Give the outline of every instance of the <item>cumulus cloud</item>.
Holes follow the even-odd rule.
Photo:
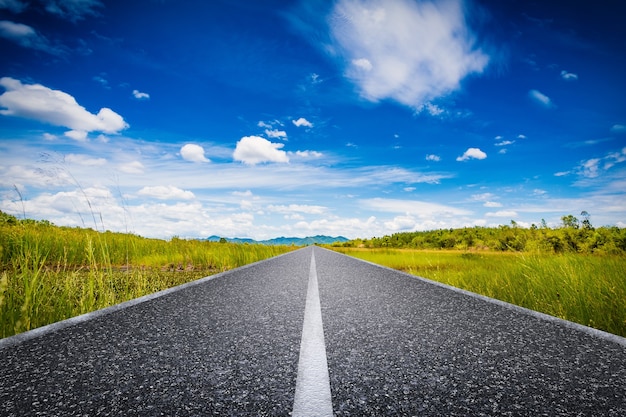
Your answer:
[[[300,118],[296,120],[292,120],[292,122],[295,126],[299,127],[303,127],[301,126],[312,128],[313,126],[313,124],[306,119],[302,117],[300,117]]]
[[[148,100],[150,97],[149,93],[141,92],[135,89],[132,93],[133,93],[134,98],[135,98],[138,100]]]
[[[72,130],[64,133],[65,136],[77,141],[82,142],[86,141],[88,136],[88,132],[81,130]]]
[[[7,116],[13,116],[36,120],[58,126],[66,127],[72,130],[88,132],[98,131],[104,133],[115,134],[129,127],[122,117],[109,108],[102,108],[97,114],[93,114],[77,103],[74,97],[62,91],[54,90],[39,84],[23,84],[18,80],[8,77],[2,77],[0,81],[0,86],[6,90],[0,97],[0,114]]]
[[[23,24],[5,20],[0,20],[0,37],[7,39],[21,46],[22,47],[46,52],[55,55],[59,55],[63,53],[64,49],[58,46],[54,46],[49,42],[47,38],[40,34],[30,26]]]
[[[531,99],[536,103],[543,107],[547,108],[551,108],[555,107],[554,103],[552,101],[549,97],[537,90],[533,89],[534,90],[530,90],[528,94]]]
[[[170,186],[147,186],[139,190],[138,194],[144,196],[152,197],[163,200],[170,200],[174,199],[183,200],[187,200],[194,199],[195,195],[190,191],[183,190],[177,187],[169,185]]]
[[[333,9],[329,19],[333,53],[345,61],[345,75],[356,84],[362,97],[373,102],[389,98],[418,111],[425,110],[424,104],[460,89],[460,82],[468,75],[482,73],[489,61],[489,56],[475,46],[475,39],[466,22],[464,6],[460,0],[447,0],[435,3],[427,1],[419,2],[408,0],[339,0]]]
[[[429,161],[437,162],[441,161],[441,157],[437,155],[433,154],[429,154],[427,155],[426,156],[426,160]]]
[[[256,136],[247,136],[241,138],[237,143],[233,156],[234,160],[242,162],[249,165],[254,165],[267,162],[288,163],[289,159],[286,152],[280,149],[285,145],[280,143],[273,143],[264,138]]]
[[[481,160],[487,158],[487,154],[478,148],[468,148],[464,153],[463,155],[456,158],[457,161],[465,161],[471,159],[477,159]]]
[[[200,162],[198,163],[207,162],[211,161],[205,157],[205,152],[203,147],[195,144],[187,144],[182,146],[180,150],[181,157],[185,160],[192,162]]]

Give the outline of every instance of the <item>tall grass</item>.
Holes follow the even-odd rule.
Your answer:
[[[389,249],[374,250],[333,248],[344,253],[363,259],[507,302],[626,337],[626,258],[618,255],[600,255],[568,254],[475,252],[443,251],[428,251]]]
[[[109,232],[103,233],[88,229],[58,227],[44,222],[22,222],[0,224],[0,337],[6,337],[41,326],[125,301],[200,278],[284,253],[293,248],[285,246],[242,245],[173,238],[169,241],[143,238],[135,235]]]

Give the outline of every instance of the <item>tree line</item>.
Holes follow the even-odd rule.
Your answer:
[[[443,229],[428,231],[402,232],[384,236],[365,239],[356,239],[340,245],[347,247],[385,248],[439,249],[514,251],[534,251],[558,253],[573,252],[581,253],[620,254],[626,253],[626,229],[617,227],[595,227],[591,224],[589,214],[583,210],[581,214],[582,220],[570,214],[561,218],[562,224],[555,228],[548,227],[544,219],[539,225],[532,224],[530,228],[520,227],[513,219],[510,225],[503,225],[496,227],[469,227],[454,229]]]

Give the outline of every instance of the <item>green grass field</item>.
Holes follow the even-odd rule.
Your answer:
[[[275,256],[294,249],[286,246],[242,245],[173,238],[169,241],[143,238],[135,235],[109,232],[102,233],[87,229],[57,227],[43,222],[24,222],[0,223],[0,337],[6,337],[48,324],[119,303],[216,273]]]
[[[603,255],[527,253],[499,252],[472,252],[431,250],[332,248],[337,251],[359,258],[517,305],[626,337],[626,257],[619,255]]]

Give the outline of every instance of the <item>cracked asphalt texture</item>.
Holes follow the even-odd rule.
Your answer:
[[[0,416],[189,416],[212,415],[229,416],[290,415],[293,403],[311,254],[314,249],[334,413],[339,416],[626,416],[626,342],[622,337],[603,338],[579,328],[522,311],[322,249],[310,247],[193,283],[140,303],[131,303],[76,323],[0,342]]]

